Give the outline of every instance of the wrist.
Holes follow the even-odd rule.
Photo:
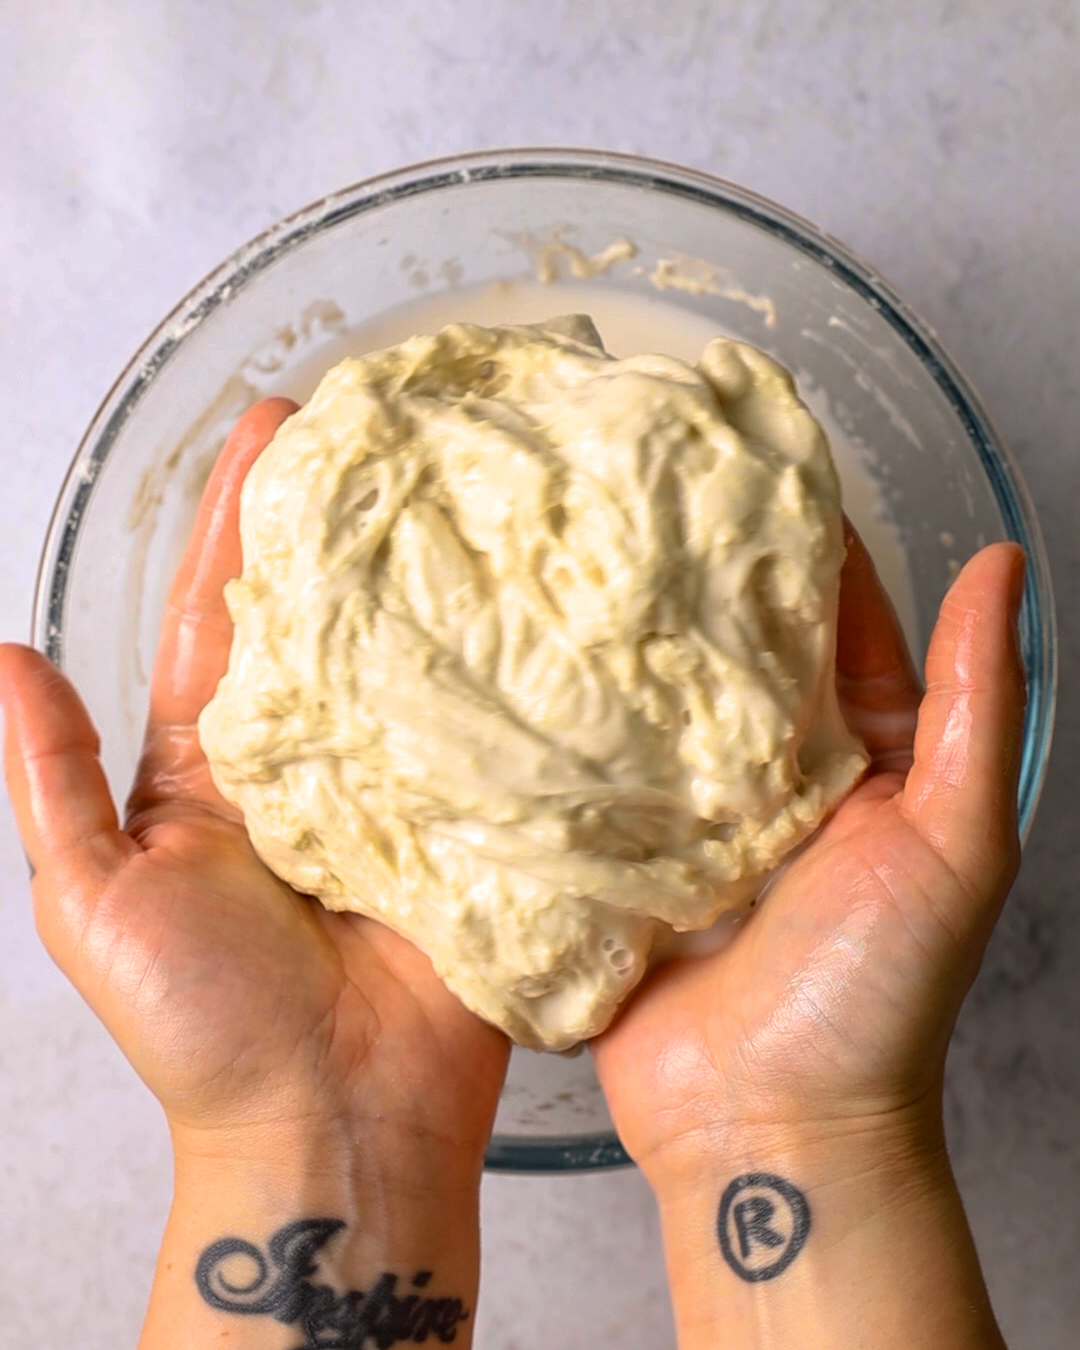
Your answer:
[[[845,1350],[849,1346],[873,1345],[876,1350],[916,1350],[946,1344],[954,1350],[999,1350],[1000,1342],[949,1163],[939,1117],[919,1110],[868,1120],[793,1125],[745,1124],[714,1135],[709,1149],[686,1150],[650,1174],[660,1207],[680,1350],[724,1344],[732,1350],[797,1345],[803,1350]]]
[[[844,1115],[814,1120],[735,1118],[714,1122],[708,1130],[668,1141],[663,1150],[639,1161],[661,1207],[675,1205],[700,1193],[701,1177],[720,1166],[730,1167],[770,1158],[811,1171],[823,1183],[840,1185],[871,1173],[916,1175],[949,1173],[949,1166],[940,1109],[933,1103],[921,1103],[876,1115]]]
[[[391,1120],[359,1119],[351,1115],[313,1112],[307,1115],[263,1119],[259,1123],[199,1125],[169,1119],[177,1182],[218,1173],[255,1183],[298,1185],[302,1179],[354,1189],[394,1187],[395,1193],[473,1196],[479,1186],[487,1140],[433,1134],[420,1127]]]
[[[175,1155],[175,1192],[142,1345],[148,1349],[215,1342],[227,1334],[238,1350],[282,1344],[280,1324],[344,1336],[334,1344],[396,1343],[427,1327],[431,1339],[469,1345],[476,1298],[479,1251],[479,1160],[475,1150],[356,1122],[327,1115],[235,1130],[171,1124]]]

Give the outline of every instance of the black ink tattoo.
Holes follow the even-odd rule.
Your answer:
[[[298,1326],[305,1339],[293,1350],[365,1350],[369,1345],[384,1350],[400,1342],[423,1343],[429,1338],[448,1344],[456,1339],[458,1326],[471,1315],[458,1298],[433,1298],[413,1292],[397,1294],[398,1276],[385,1272],[367,1293],[353,1290],[339,1295],[331,1287],[310,1281],[317,1270],[316,1255],[346,1224],[337,1219],[305,1219],[285,1226],[270,1238],[267,1255],[251,1242],[229,1236],[209,1245],[198,1260],[194,1277],[201,1297],[213,1308],[229,1313],[271,1316],[286,1326]],[[240,1257],[251,1271],[251,1278],[234,1283],[240,1271],[226,1272],[226,1265]],[[426,1289],[433,1272],[419,1269],[411,1278],[412,1290]]]
[[[811,1227],[810,1209],[804,1194],[789,1181],[771,1173],[746,1173],[735,1178],[726,1188],[720,1202],[717,1224],[721,1252],[727,1264],[738,1277],[749,1283],[774,1279],[790,1266],[804,1246]]]

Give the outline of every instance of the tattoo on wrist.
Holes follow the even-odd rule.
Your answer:
[[[399,1276],[385,1271],[368,1291],[351,1290],[339,1294],[329,1286],[311,1281],[317,1270],[316,1254],[347,1225],[339,1219],[312,1218],[294,1222],[278,1230],[269,1240],[267,1254],[250,1241],[226,1236],[204,1249],[195,1269],[195,1283],[204,1301],[217,1310],[238,1314],[271,1316],[284,1325],[298,1327],[305,1339],[292,1350],[384,1350],[403,1342],[421,1343],[429,1339],[448,1344],[456,1339],[458,1326],[471,1315],[459,1298],[433,1297],[415,1291],[426,1289],[433,1273],[423,1269],[412,1274],[407,1292],[398,1293]]]
[[[738,1277],[748,1283],[772,1280],[787,1270],[805,1245],[811,1227],[811,1214],[806,1195],[789,1181],[775,1174],[757,1172],[742,1174],[731,1181],[721,1197],[717,1221],[720,1249],[725,1262]]]

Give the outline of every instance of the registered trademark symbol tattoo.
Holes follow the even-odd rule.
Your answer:
[[[789,1181],[771,1173],[745,1173],[733,1179],[722,1194],[717,1221],[720,1249],[726,1263],[739,1278],[749,1283],[774,1279],[788,1268],[802,1250],[810,1230],[811,1214],[805,1195]]]

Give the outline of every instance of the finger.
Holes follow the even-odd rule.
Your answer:
[[[271,398],[258,403],[242,416],[225,444],[204,491],[192,533],[167,601],[151,687],[150,734],[159,726],[191,726],[212,695],[227,666],[232,627],[223,596],[224,583],[240,574],[242,561],[239,528],[239,494],[250,467],[282,423],[299,406],[289,399]]]
[[[872,769],[907,770],[911,765],[917,714],[922,691],[896,614],[864,544],[846,520],[848,551],[841,575],[837,643],[837,687],[841,708],[851,730],[862,740],[872,760]]]
[[[931,641],[926,664],[927,691],[919,713],[913,766],[903,793],[903,811],[962,879],[982,884],[989,870],[1014,869],[1018,859],[1017,820],[1017,789],[1022,749],[1025,683],[1016,625],[1025,576],[1025,556],[1020,545],[1005,543],[985,548],[967,563],[945,598]]]
[[[57,871],[80,872],[83,879],[103,886],[137,847],[119,831],[117,815],[99,757],[99,740],[83,703],[68,679],[40,653],[15,643],[0,645],[0,698],[5,716],[5,770],[17,823],[31,866],[46,881],[55,880]]]
[[[290,400],[276,397],[256,404],[240,419],[223,448],[205,488],[191,536],[166,603],[152,681],[149,715],[141,758],[127,806],[127,826],[137,839],[155,821],[157,808],[182,799],[205,806],[232,819],[238,814],[224,802],[213,783],[197,734],[197,717],[213,694],[228,664],[232,627],[223,593],[226,582],[241,572],[242,556],[239,529],[240,494],[246,475],[279,426],[298,406]]]

